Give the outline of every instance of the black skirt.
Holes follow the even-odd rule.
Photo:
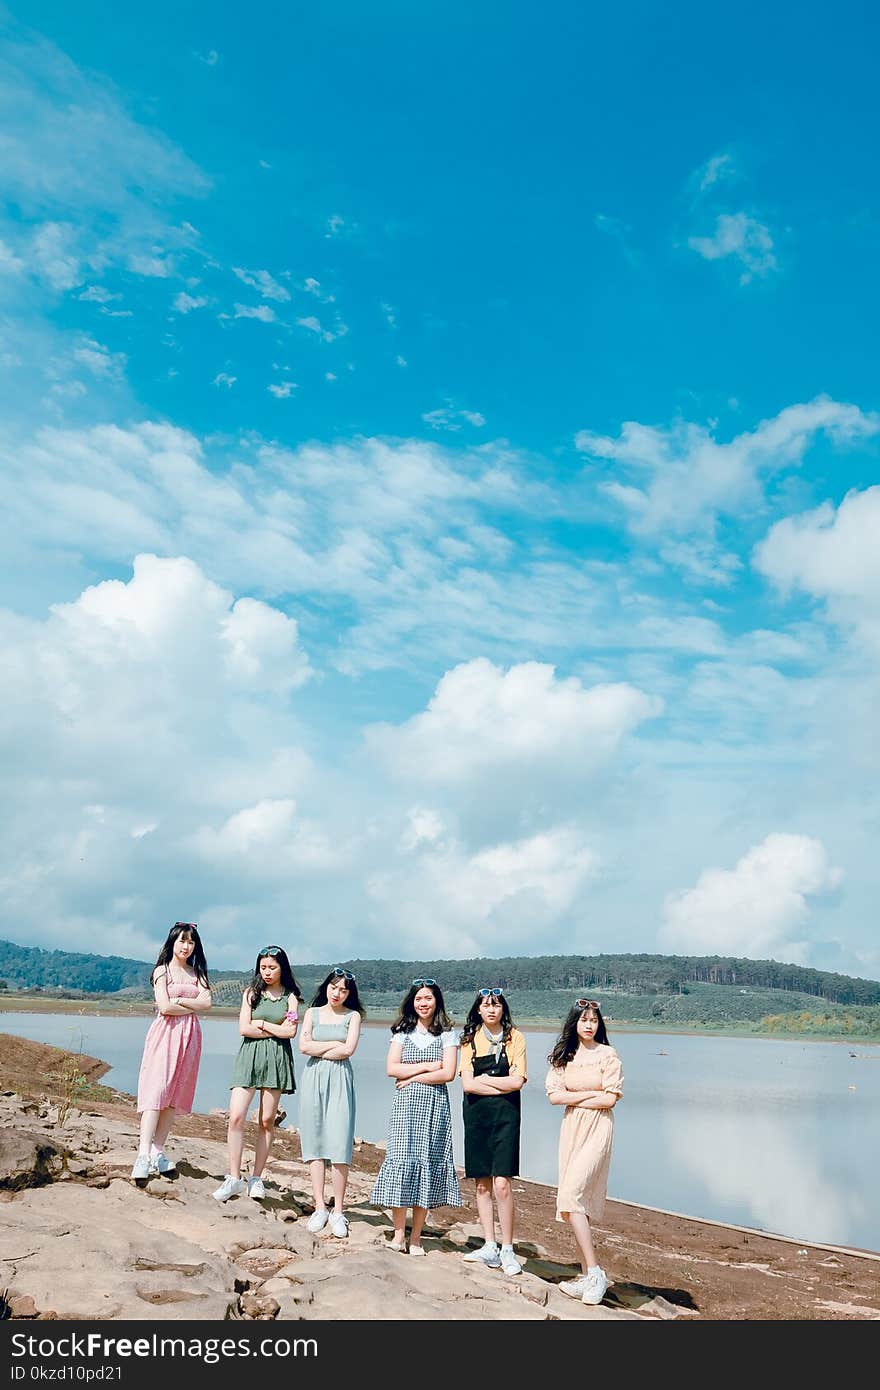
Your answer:
[[[469,1178],[492,1176],[517,1177],[519,1169],[521,1094],[517,1091],[495,1096],[482,1096],[465,1093],[463,1100],[463,1113],[465,1148],[465,1176]]]

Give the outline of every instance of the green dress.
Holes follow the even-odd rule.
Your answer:
[[[275,1089],[287,1095],[296,1091],[293,1054],[290,1040],[268,1036],[255,1038],[243,1037],[234,1063],[230,1087]],[[281,999],[273,1000],[264,994],[252,1011],[252,1020],[262,1019],[277,1026],[284,1022],[289,997],[286,993]]]

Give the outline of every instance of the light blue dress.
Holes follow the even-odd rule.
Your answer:
[[[305,1162],[322,1159],[339,1164],[350,1164],[354,1139],[356,1107],[353,1070],[349,1059],[335,1060],[310,1056],[301,1079],[299,1095],[299,1126],[302,1158]],[[354,1014],[352,1010],[340,1023],[324,1024],[319,1021],[319,1009],[310,1009],[312,1039],[316,1042],[334,1041],[346,1043],[349,1024]]]

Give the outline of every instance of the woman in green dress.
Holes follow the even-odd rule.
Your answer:
[[[242,1041],[233,1067],[228,1126],[229,1169],[222,1184],[212,1195],[220,1203],[246,1193],[255,1200],[266,1196],[262,1176],[273,1140],[280,1095],[293,1093],[296,1088],[291,1040],[295,1037],[298,1025],[298,1005],[303,998],[285,950],[277,946],[268,946],[258,953],[253,979],[243,993],[239,1024]],[[241,1176],[245,1118],[256,1090],[260,1092],[257,1136],[252,1174],[246,1185]]]

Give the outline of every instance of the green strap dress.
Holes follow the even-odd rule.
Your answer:
[[[230,1087],[258,1088],[279,1090],[282,1094],[292,1094],[296,1089],[293,1052],[290,1039],[281,1039],[269,1035],[256,1038],[243,1037],[233,1068]],[[280,1000],[273,1000],[264,995],[252,1011],[252,1020],[263,1020],[276,1025],[283,1024],[287,1009],[289,996],[285,994]]]

